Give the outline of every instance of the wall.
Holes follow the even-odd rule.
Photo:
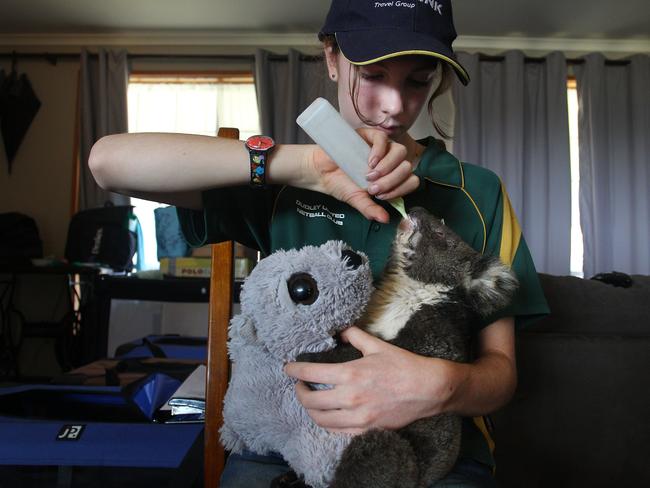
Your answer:
[[[52,254],[58,256],[63,254],[68,221],[70,216],[73,157],[73,143],[78,65],[76,61],[59,61],[56,66],[40,60],[20,60],[17,66],[18,73],[26,73],[42,105],[20,146],[12,165],[12,175],[8,174],[4,147],[0,154],[0,212],[19,211],[34,217],[38,224],[46,255]],[[11,62],[2,58],[0,64],[7,75],[11,70]]]

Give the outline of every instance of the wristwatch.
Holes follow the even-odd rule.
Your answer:
[[[253,188],[262,188],[266,187],[266,165],[268,157],[271,151],[275,146],[275,142],[271,137],[260,135],[255,135],[248,138],[245,142],[245,146],[249,152],[250,164],[250,183]]]

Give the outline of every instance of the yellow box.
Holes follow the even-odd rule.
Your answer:
[[[176,258],[164,258],[160,260],[160,270],[163,275],[178,277],[205,278],[210,277],[211,271],[211,258],[207,257],[178,257]]]

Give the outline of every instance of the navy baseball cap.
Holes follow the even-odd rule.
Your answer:
[[[334,34],[338,45],[343,54],[352,64],[363,65],[398,56],[411,54],[432,56],[449,64],[455,71],[462,83],[466,85],[470,79],[468,73],[457,61],[452,49],[452,43],[457,36],[453,22],[451,0],[411,0],[407,1],[343,0],[333,0],[324,25],[318,35],[322,39],[324,35]]]

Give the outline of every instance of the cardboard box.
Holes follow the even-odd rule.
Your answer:
[[[210,277],[211,271],[211,258],[207,257],[177,257],[175,258],[164,258],[160,260],[160,270],[163,275],[178,277],[205,278]]]

